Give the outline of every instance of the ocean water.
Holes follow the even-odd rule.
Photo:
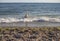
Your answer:
[[[26,26],[26,21],[27,23],[27,25],[30,26],[60,26],[60,3],[0,3],[0,26]],[[24,15],[27,14],[29,15],[29,18],[24,18]]]

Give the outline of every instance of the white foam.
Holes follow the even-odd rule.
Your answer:
[[[55,18],[47,17],[42,17],[35,19],[36,21],[41,20],[51,22],[60,22],[60,19],[59,18]]]
[[[20,18],[13,18],[9,17],[7,18],[0,18],[0,23],[4,22],[7,23],[18,22],[22,22],[20,21],[25,22],[31,22],[35,21],[42,20],[50,22],[60,22],[60,19],[59,18],[55,18],[45,17],[40,17],[28,18],[18,19]]]
[[[3,22],[9,23],[12,22],[18,22],[20,20],[16,18],[0,18],[0,23]]]

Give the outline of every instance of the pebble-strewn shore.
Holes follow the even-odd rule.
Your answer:
[[[14,28],[10,27],[0,27],[0,41],[60,41],[60,27],[12,27]]]

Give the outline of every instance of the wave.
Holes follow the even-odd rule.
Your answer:
[[[44,22],[42,21],[47,22],[60,22],[60,18],[56,18],[46,17],[41,17],[37,20],[36,21],[42,22],[40,21]]]
[[[3,23],[7,23],[18,22],[60,22],[60,18],[56,18],[46,17],[40,17],[28,18],[13,18],[10,17],[6,18],[0,18],[0,23],[5,22]]]

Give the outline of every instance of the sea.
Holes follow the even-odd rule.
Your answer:
[[[46,26],[60,26],[60,3],[0,3],[0,26],[20,26],[18,27],[23,26],[35,27]],[[28,15],[29,18],[24,18],[25,14],[29,14]]]

